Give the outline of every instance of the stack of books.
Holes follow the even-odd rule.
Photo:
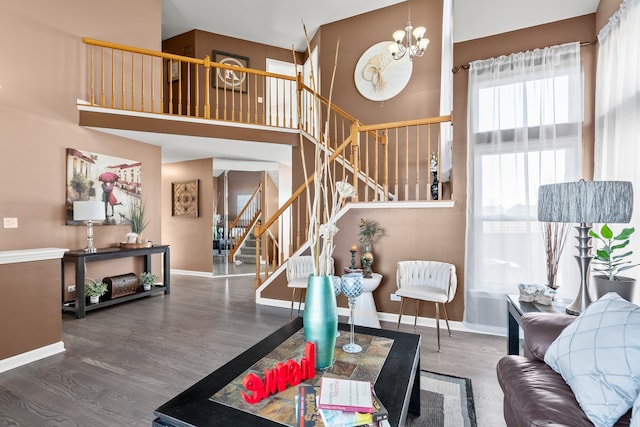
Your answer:
[[[370,382],[359,381],[322,377],[320,387],[305,385],[299,385],[297,403],[297,427],[317,427],[322,426],[331,427],[371,426],[376,427],[387,425],[388,412],[377,397]]]

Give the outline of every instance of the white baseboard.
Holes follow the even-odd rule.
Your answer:
[[[291,305],[290,301],[265,298],[259,298],[256,304],[285,308],[290,309]],[[461,321],[450,321],[449,322],[450,329],[456,331],[487,334],[486,332],[475,330],[468,327]],[[390,322],[397,325],[398,319],[398,314],[396,313],[378,312],[378,320],[383,321]],[[418,317],[416,326],[436,328],[435,318]],[[406,325],[413,325],[415,316],[403,314],[401,324]],[[338,307],[338,315],[347,317],[350,315],[348,307]],[[444,323],[444,319],[441,319],[440,326],[442,328],[446,328],[446,324]],[[297,301],[294,305],[294,310],[297,311]],[[301,307],[302,311],[304,308],[304,302]]]
[[[0,360],[0,373],[22,366],[47,357],[60,353],[65,351],[64,343],[61,341],[55,343],[29,351],[15,356]]]

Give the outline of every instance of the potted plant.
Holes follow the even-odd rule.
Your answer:
[[[629,301],[632,301],[636,280],[633,278],[620,276],[619,273],[637,266],[639,264],[632,264],[628,257],[634,252],[628,251],[618,255],[618,251],[624,249],[629,243],[629,237],[636,230],[633,228],[624,228],[619,234],[614,236],[613,232],[605,223],[601,228],[600,234],[590,229],[590,236],[599,240],[603,244],[602,248],[597,249],[593,264],[596,266],[593,271],[601,274],[593,276],[595,295],[599,298],[609,292],[615,292]]]
[[[131,229],[131,233],[135,234],[136,242],[139,243],[142,241],[141,236],[142,231],[147,227],[148,223],[149,222],[145,222],[145,208],[144,204],[140,201],[133,201],[130,206],[129,211],[129,218]],[[132,234],[128,234],[129,237]]]
[[[101,281],[97,282],[92,280],[85,285],[85,294],[90,298],[90,303],[94,304],[99,302],[100,297],[104,295],[107,292],[108,288],[107,284],[106,284]]]
[[[150,290],[151,286],[158,280],[158,276],[157,276],[152,273],[148,272],[144,272],[140,274],[139,279],[140,283],[143,287],[143,290],[146,291]]]

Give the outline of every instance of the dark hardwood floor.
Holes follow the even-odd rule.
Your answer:
[[[253,301],[253,277],[238,277],[219,279],[172,275],[172,295],[146,298],[90,312],[85,319],[76,319],[70,314],[63,315],[63,339],[66,349],[64,353],[0,374],[0,426],[150,426],[153,419],[153,410],[277,329],[289,320],[289,309],[258,306]],[[453,337],[442,335],[442,353],[436,353],[435,329],[418,327],[416,332],[422,334],[421,365],[423,369],[472,379],[479,426],[504,426],[502,415],[502,394],[496,380],[495,365],[506,349],[506,338],[453,331]],[[413,326],[401,325],[401,331],[414,332]],[[395,324],[383,322],[383,328],[395,329]]]

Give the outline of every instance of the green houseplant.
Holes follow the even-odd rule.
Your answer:
[[[142,288],[146,291],[150,290],[151,286],[158,280],[158,276],[152,273],[148,272],[144,272],[139,275],[139,278],[140,284],[144,287]]]
[[[85,293],[90,299],[90,303],[95,303],[99,302],[99,298],[107,292],[108,288],[107,284],[106,284],[101,281],[97,282],[92,280],[85,285]]]
[[[136,234],[139,242],[141,233],[148,226],[148,221],[145,221],[145,208],[144,203],[135,201],[131,203],[129,210],[129,219],[131,228],[131,232]]]
[[[604,224],[600,229],[600,233],[590,230],[589,235],[601,242],[603,246],[596,251],[593,263],[595,267],[592,271],[603,274],[594,275],[594,288],[597,299],[609,292],[615,292],[627,300],[631,301],[633,296],[636,280],[632,278],[619,275],[620,272],[625,271],[637,266],[639,264],[632,264],[628,257],[632,255],[634,251],[619,252],[627,247],[630,241],[629,238],[635,230],[634,228],[624,228],[619,234],[615,235],[608,225]]]

